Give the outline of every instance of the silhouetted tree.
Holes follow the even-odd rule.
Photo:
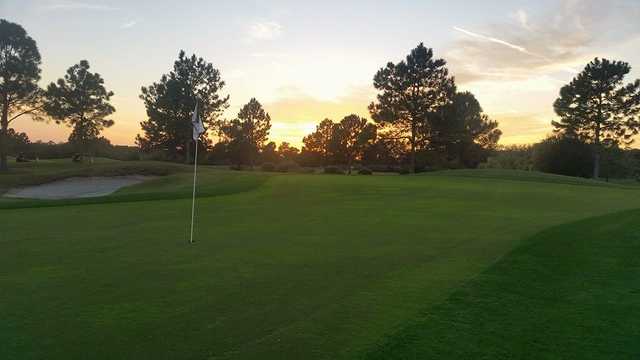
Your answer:
[[[592,146],[577,137],[569,137],[559,134],[548,138],[538,143],[533,145],[533,167],[537,170],[544,172],[570,176],[588,177],[592,166]]]
[[[434,117],[431,126],[431,148],[444,154],[448,160],[456,160],[466,167],[477,167],[479,163],[486,160],[491,151],[495,149],[502,133],[498,128],[498,123],[490,119],[483,111],[479,103],[473,94],[468,91],[454,94],[451,104],[444,106],[441,117]]]
[[[593,178],[599,178],[600,169],[601,143],[605,141],[621,142],[628,145],[633,141],[633,136],[637,134],[640,127],[638,116],[640,109],[640,80],[636,80],[632,83],[624,84],[624,77],[630,72],[631,68],[628,63],[596,58],[588,64],[583,71],[579,74],[567,85],[560,90],[560,95],[554,104],[555,111],[560,117],[560,122],[552,121],[555,130],[563,132],[570,136],[575,135],[592,143],[594,147],[593,172]]]
[[[40,71],[41,57],[35,41],[28,35],[22,26],[0,18],[0,104],[1,108],[0,129],[0,172],[8,171],[7,154],[8,146],[9,126],[12,121],[23,115],[39,115],[35,112],[41,107],[41,98],[42,92],[37,84],[40,78]]]
[[[173,68],[168,74],[162,75],[160,81],[143,88],[140,97],[144,102],[148,119],[140,123],[144,134],[136,136],[136,142],[143,151],[166,151],[173,157],[183,154],[186,162],[190,161],[192,134],[191,116],[197,100],[199,104],[199,111],[206,128],[211,129],[218,125],[219,117],[228,106],[229,96],[222,96],[221,91],[225,85],[218,69],[214,68],[212,64],[194,55],[187,57],[184,51],[180,51],[178,58],[174,63]]]
[[[367,165],[385,165],[388,169],[392,169],[395,164],[396,166],[406,147],[401,142],[395,139],[386,139],[378,136],[375,142],[374,142],[365,148],[362,155],[362,162]]]
[[[280,158],[281,159],[286,162],[297,162],[297,158],[300,152],[298,148],[292,146],[287,142],[282,142],[278,147],[278,148],[277,152]]]
[[[393,131],[391,136],[407,139],[410,146],[410,155],[411,171],[415,172],[416,164],[415,153],[419,146],[429,141],[430,131],[430,118],[440,111],[442,107],[450,102],[455,90],[454,78],[450,77],[444,59],[433,59],[433,51],[420,43],[404,60],[396,64],[390,62],[376,73],[374,80],[374,87],[380,92],[377,96],[377,102],[370,104],[369,109],[373,119],[378,123],[391,125]]]
[[[113,125],[114,121],[106,118],[114,113],[115,109],[109,102],[113,92],[105,90],[103,78],[97,73],[89,72],[90,66],[87,60],[83,60],[78,64],[71,66],[67,71],[64,77],[49,85],[45,95],[44,111],[58,123],[63,123],[73,128],[72,132],[68,138],[71,143],[78,145],[82,152],[87,152],[90,143],[97,139],[102,130]]]
[[[28,148],[31,142],[27,134],[23,132],[18,132],[11,128],[7,132],[8,138],[8,144],[7,142],[8,153],[16,155],[28,151]]]
[[[277,146],[275,142],[271,141],[265,145],[260,154],[263,163],[271,163],[273,164],[278,162],[279,160],[279,156],[277,152]]]
[[[356,115],[352,114],[345,117],[337,124],[333,128],[332,138],[330,144],[331,151],[338,159],[346,162],[349,174],[351,173],[353,162],[357,159],[361,158],[363,151],[376,140],[376,125],[367,122],[367,120]]]
[[[253,97],[239,112],[237,118],[222,125],[221,130],[223,137],[229,144],[229,148],[232,153],[235,162],[241,164],[247,163],[252,166],[255,164],[259,152],[264,146],[268,138],[269,131],[271,127],[271,122],[269,114],[265,112],[261,104]]]
[[[330,144],[335,124],[331,119],[325,119],[316,126],[316,130],[303,138],[303,145],[302,152],[308,160],[314,164],[312,165],[328,165],[330,158]]]

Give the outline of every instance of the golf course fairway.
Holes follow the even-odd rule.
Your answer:
[[[191,203],[191,174],[177,166],[162,177],[124,189],[103,198],[47,201],[0,199],[0,359],[341,359],[364,358],[538,359],[637,358],[640,354],[640,331],[635,321],[640,317],[640,210],[640,188],[618,186],[564,177],[521,172],[455,171],[409,176],[354,176],[237,172],[205,167],[200,168],[194,245],[187,244]],[[19,178],[8,176],[0,187],[17,186]]]

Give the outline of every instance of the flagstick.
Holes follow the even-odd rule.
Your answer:
[[[190,238],[190,242],[192,245],[193,241],[194,218],[195,210],[195,199],[196,187],[197,165],[198,145],[198,141],[196,138],[195,142],[195,146],[194,167],[193,185],[192,200],[191,223]]]

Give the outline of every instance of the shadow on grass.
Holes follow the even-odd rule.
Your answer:
[[[468,359],[634,359],[640,357],[640,328],[636,325],[640,310],[640,236],[640,210],[632,210],[584,220],[551,228],[534,236],[478,276],[461,287],[442,303],[424,312],[418,319],[384,340],[363,357],[369,359],[427,359],[431,358]]]

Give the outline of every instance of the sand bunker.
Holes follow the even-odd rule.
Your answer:
[[[112,193],[123,187],[139,183],[155,177],[149,176],[135,175],[131,176],[103,177],[75,177],[35,186],[11,189],[3,196],[17,198],[46,199],[59,199],[80,198],[104,196]]]

